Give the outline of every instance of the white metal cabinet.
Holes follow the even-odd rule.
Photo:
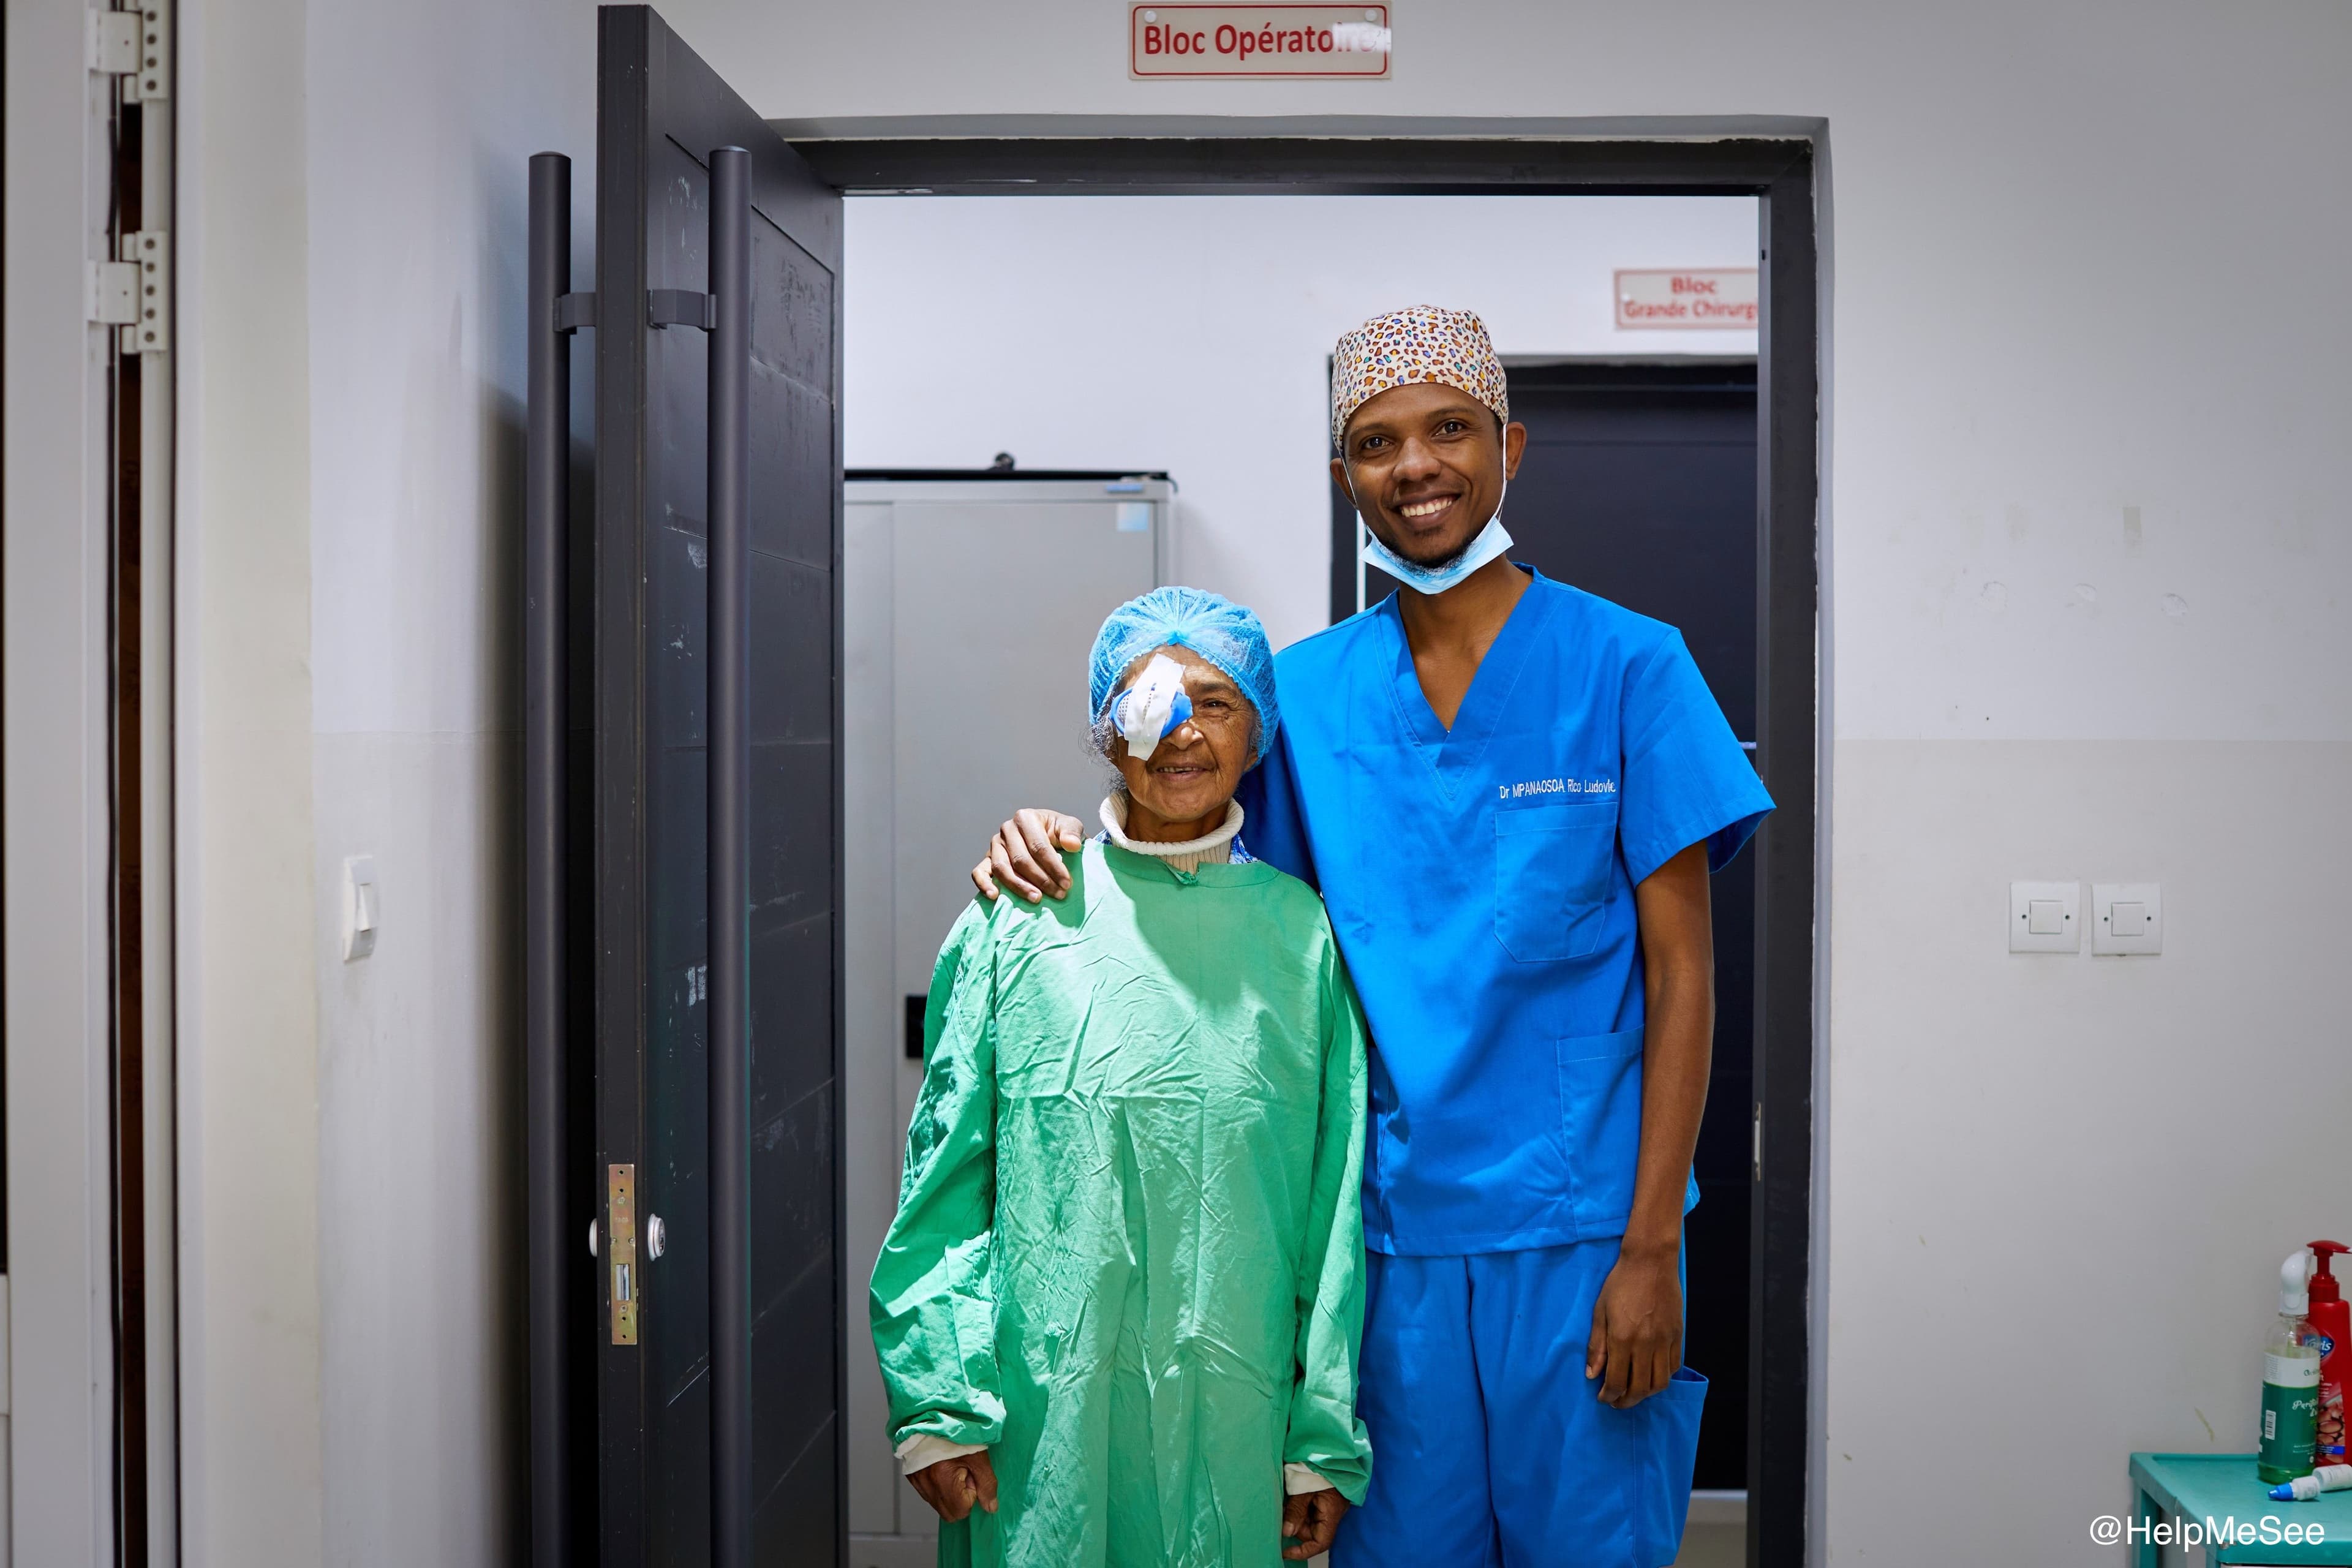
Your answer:
[[[972,894],[967,874],[994,827],[1017,805],[1052,805],[1090,817],[1107,778],[1087,750],[1088,651],[1108,611],[1164,580],[1175,488],[1167,479],[1114,475],[1049,479],[980,476],[849,480],[846,489],[844,570],[846,996],[845,1157],[847,1164],[851,1568],[889,1568],[931,1561],[932,1515],[898,1478],[867,1322],[866,1282],[895,1205],[904,1134],[923,1069],[908,1053],[908,998],[924,995],[940,942]]]

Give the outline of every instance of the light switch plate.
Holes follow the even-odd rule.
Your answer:
[[[2111,883],[2093,886],[2093,952],[2101,955],[2158,954],[2162,952],[2163,924],[2160,884]]]
[[[2011,883],[2009,950],[2013,952],[2079,952],[2081,945],[2081,885],[2077,882],[2020,882]],[[2054,904],[2057,931],[2034,929],[2047,926]]]
[[[367,958],[375,949],[379,911],[374,859],[372,855],[349,858],[345,863],[344,919],[344,960],[348,962]]]

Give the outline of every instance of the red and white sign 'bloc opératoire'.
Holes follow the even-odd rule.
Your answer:
[[[1129,5],[1129,76],[1139,79],[1264,78],[1387,78],[1391,61],[1390,8],[1384,5]]]
[[[1614,273],[1614,324],[1618,329],[1752,330],[1759,325],[1759,272],[1748,268],[1619,269]]]

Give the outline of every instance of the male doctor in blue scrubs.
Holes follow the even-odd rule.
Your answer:
[[[1509,418],[1505,371],[1474,313],[1417,306],[1382,315],[1341,338],[1335,358],[1332,474],[1367,525],[1366,558],[1405,584],[1398,594],[1277,656],[1282,731],[1241,795],[1249,850],[1320,889],[1372,1028],[1371,1107],[1363,1193],[1369,1276],[1360,1400],[1374,1448],[1370,1495],[1339,1528],[1340,1568],[1661,1568],[1677,1555],[1706,1383],[1683,1368],[1682,1216],[1697,1197],[1690,1169],[1707,1087],[1714,1005],[1708,875],[1732,858],[1772,805],[1675,630],[1510,562],[1500,508],[1527,437]],[[1082,825],[1058,813],[1028,809],[1006,823],[973,877],[984,894],[1062,895]],[[1329,1531],[1311,1494],[1290,1499],[1291,1556],[1319,1549]]]

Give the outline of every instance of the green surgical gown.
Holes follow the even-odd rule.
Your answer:
[[[987,1447],[1000,1485],[1000,1511],[941,1528],[941,1564],[1143,1568],[1279,1563],[1284,1464],[1305,1463],[1360,1503],[1370,1474],[1370,1443],[1354,1410],[1364,1290],[1360,1185],[1367,1075],[1362,1017],[1319,899],[1306,885],[1262,862],[1204,866],[1192,874],[1097,840],[1076,858],[1067,900],[975,902],[952,930],[937,963],[925,1019],[926,1076],[909,1132],[900,1200],[873,1276],[871,1319],[897,1444],[918,1433]]]

